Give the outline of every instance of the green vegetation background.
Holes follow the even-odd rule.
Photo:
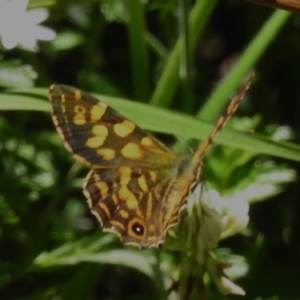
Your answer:
[[[232,126],[247,131],[242,136],[226,129],[215,141],[234,148],[215,147],[206,160],[207,180],[221,192],[240,188],[239,180],[255,186],[257,177],[263,173],[258,167],[265,164],[270,173],[279,175],[290,170],[298,171],[300,156],[299,139],[300,117],[300,92],[299,88],[300,60],[300,16],[239,1],[146,1],[142,4],[138,1],[37,1],[30,1],[29,7],[48,7],[51,16],[44,24],[55,30],[58,35],[55,41],[40,43],[37,53],[17,48],[9,51],[1,50],[0,65],[0,229],[0,299],[163,299],[164,282],[171,284],[167,271],[174,275],[168,267],[179,261],[178,254],[160,250],[138,250],[122,246],[116,236],[102,233],[97,222],[89,213],[81,190],[82,182],[89,169],[75,162],[63,147],[50,118],[50,107],[46,100],[48,87],[53,83],[64,83],[98,94],[111,105],[146,129],[160,132],[159,137],[171,146],[179,139],[175,146],[178,151],[190,151],[190,145],[185,148],[188,138],[203,139],[208,133],[225,104],[250,70],[255,68],[256,76],[253,85],[237,114],[256,118],[237,119]],[[252,201],[249,228],[241,234],[221,242],[221,247],[230,248],[233,252],[246,258],[248,272],[237,280],[247,293],[244,299],[300,299],[299,277],[300,273],[299,233],[300,193],[296,176],[276,181],[270,177],[271,192]],[[236,299],[237,296],[222,296],[211,283],[205,280],[208,299]],[[235,174],[225,174],[228,167],[233,165]],[[201,117],[199,121],[184,114]],[[164,111],[162,107],[178,112]],[[279,143],[273,141],[280,135]],[[218,164],[223,167],[213,169]]]

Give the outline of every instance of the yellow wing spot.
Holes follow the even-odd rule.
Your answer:
[[[93,174],[93,179],[96,181],[100,181],[100,175],[96,173]]]
[[[120,199],[125,200],[126,202],[127,207],[130,209],[137,209],[138,207],[138,202],[133,193],[131,193],[127,187],[128,186],[122,186],[119,191],[119,195]]]
[[[90,112],[91,116],[91,122],[96,122],[100,120],[104,114],[107,108],[106,104],[102,103],[100,103],[93,106]]]
[[[82,96],[81,92],[78,90],[76,90],[75,93],[75,100],[77,101],[81,100]]]
[[[149,193],[148,196],[147,203],[146,214],[146,218],[147,220],[151,219],[152,215],[152,208],[153,202],[152,193]]]
[[[141,159],[143,155],[141,154],[143,154],[140,147],[136,144],[131,142],[127,144],[122,148],[121,153],[125,158],[136,160],[134,159]]]
[[[109,161],[113,159],[114,157],[115,159],[115,151],[113,149],[107,148],[97,149],[97,154],[98,154],[103,157],[104,160]]]
[[[105,141],[108,134],[108,129],[103,125],[96,125],[92,128],[92,132],[95,136],[88,139],[86,143],[84,144],[88,147],[93,148],[97,148],[101,146],[102,146]]]
[[[65,95],[63,93],[61,96],[61,102],[64,103],[65,103],[66,99],[65,100]]]
[[[73,119],[73,122],[77,125],[82,125],[86,123],[86,119],[84,115],[85,114],[76,114]]]
[[[153,140],[149,137],[144,137],[143,139],[142,137],[141,143],[143,146],[150,147],[154,145],[154,144]]]
[[[151,180],[154,182],[156,181],[157,177],[157,173],[154,171],[152,170],[149,172]]]
[[[138,179],[138,183],[140,187],[142,190],[142,191],[147,192],[149,189],[147,185],[146,179],[144,174],[142,174]]]
[[[134,195],[135,194],[130,193],[130,194],[126,201],[126,204],[129,209],[137,209],[138,205],[138,202]]]
[[[120,189],[119,190],[118,195],[119,193],[119,198],[122,200],[126,200],[130,194],[131,193],[127,187],[128,186],[122,185]]]
[[[118,227],[119,228],[123,231],[125,231],[125,226],[120,222],[114,220],[110,220],[110,222],[114,227]]]
[[[126,185],[130,182],[132,173],[132,171],[130,167],[121,167],[119,168],[120,176],[120,183],[125,186]]]
[[[114,204],[117,205],[119,203],[119,199],[114,193],[111,198]]]
[[[125,137],[134,131],[135,127],[135,124],[127,120],[125,120],[121,123],[115,124],[114,127],[114,132],[120,137]]]
[[[106,126],[104,125],[95,125],[94,127],[93,125],[92,132],[95,136],[105,136],[105,138],[108,134],[108,130]]]
[[[120,210],[119,213],[123,218],[127,219],[129,216],[128,212],[124,210]]]
[[[147,240],[152,241],[157,241],[157,236],[149,236],[148,235]]]
[[[81,105],[77,105],[74,107],[74,111],[76,115],[74,116],[73,120],[76,125],[82,125],[86,123],[86,118],[84,114],[86,113],[86,109]]]
[[[63,105],[61,107],[63,113],[65,114],[66,112],[66,107],[67,106]],[[62,101],[62,103],[63,103],[63,102]]]
[[[99,202],[99,204],[98,204],[100,208],[104,211],[108,218],[110,218],[110,213],[108,208],[103,202]]]
[[[101,146],[104,142],[106,138],[105,136],[96,136],[89,138],[85,144],[87,147],[92,148],[97,148]]]
[[[150,224],[148,228],[149,230],[149,231],[153,232],[155,230],[155,226],[152,224]]]
[[[105,182],[97,182],[96,185],[99,189],[101,193],[101,195],[103,198],[107,196],[108,190],[109,189],[107,183]]]

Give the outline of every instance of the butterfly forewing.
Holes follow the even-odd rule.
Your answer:
[[[153,168],[158,167],[169,167],[177,157],[174,152],[156,139],[106,105],[95,98],[86,93],[71,87],[63,85],[52,85],[50,89],[50,94],[49,98],[52,104],[52,115],[54,123],[59,133],[64,140],[66,148],[76,156],[80,160],[90,164],[95,167],[131,166],[140,165]]]

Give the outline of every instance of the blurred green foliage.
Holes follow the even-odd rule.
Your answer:
[[[50,17],[42,24],[56,30],[57,36],[53,41],[40,42],[33,52],[18,46],[9,50],[2,47],[0,51],[0,210],[0,299],[166,299],[165,290],[177,287],[182,300],[189,287],[185,275],[193,275],[197,281],[189,299],[216,299],[236,299],[237,296],[223,295],[216,289],[212,270],[209,277],[200,263],[204,256],[203,245],[216,243],[215,230],[220,219],[208,208],[204,211],[217,223],[209,223],[196,203],[183,212],[181,226],[172,229],[166,245],[160,249],[141,250],[123,246],[115,235],[103,233],[95,219],[88,211],[81,189],[82,182],[89,169],[74,161],[63,147],[50,119],[46,88],[53,83],[69,84],[94,93],[101,94],[104,100],[144,128],[156,131],[164,142],[181,152],[188,152],[199,145],[199,140],[190,142],[190,138],[203,139],[209,132],[225,104],[250,70],[255,68],[256,76],[253,85],[239,109],[239,114],[217,138],[215,142],[232,147],[213,146],[204,163],[204,186],[208,189],[212,188],[228,199],[241,196],[251,204],[249,226],[239,234],[221,241],[219,247],[209,254],[211,259],[229,266],[227,272],[247,292],[243,299],[300,299],[298,276],[300,262],[298,230],[300,226],[298,215],[300,211],[297,176],[300,157],[299,138],[299,84],[300,21],[299,16],[237,1],[143,1],[127,0],[53,1],[31,0],[28,8],[48,8]],[[168,299],[178,299],[178,294],[173,291]],[[171,136],[163,134],[177,135],[179,143]],[[187,115],[200,116],[200,121]],[[220,216],[229,217],[224,210]],[[199,227],[207,229],[199,233]]]

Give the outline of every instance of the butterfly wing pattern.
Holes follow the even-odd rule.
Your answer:
[[[125,244],[130,244],[145,248],[152,247],[157,247],[164,242],[167,231],[170,227],[178,223],[180,210],[185,206],[188,197],[198,183],[201,171],[203,157],[214,137],[225,125],[237,108],[243,96],[250,86],[250,79],[232,101],[225,112],[219,119],[215,128],[209,136],[201,145],[192,157],[179,157],[169,148],[152,136],[102,102],[88,94],[75,88],[64,85],[54,85],[50,87],[49,99],[52,105],[52,118],[58,132],[64,141],[65,146],[73,155],[76,159],[89,165],[92,169],[87,176],[83,187],[84,193],[91,211],[97,218],[105,231],[117,233]]]

